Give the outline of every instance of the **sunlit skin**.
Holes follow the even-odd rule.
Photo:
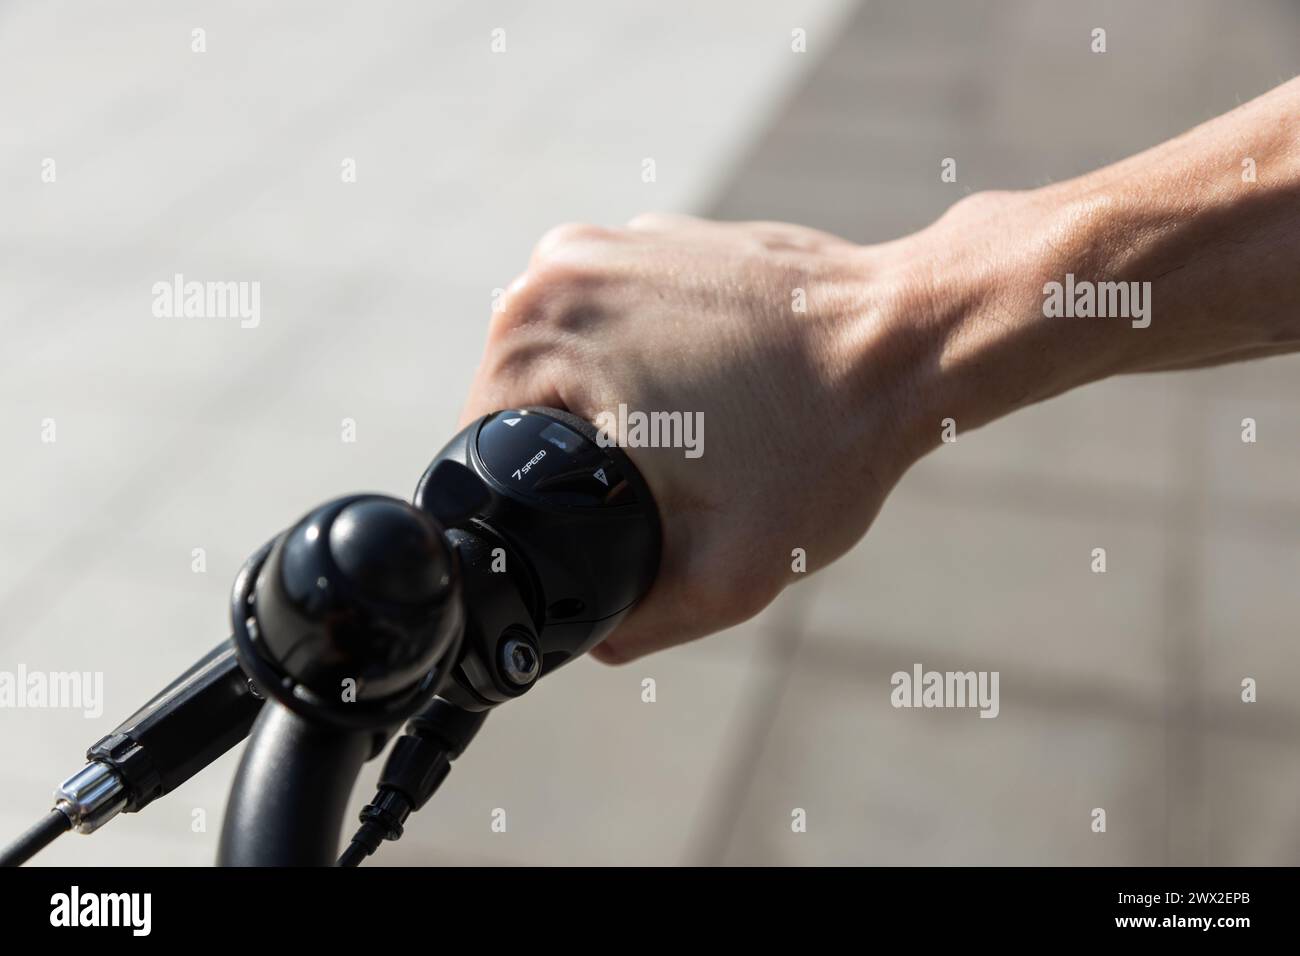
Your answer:
[[[951,418],[962,432],[1086,383],[1119,374],[1210,365],[1290,352],[1300,347],[1300,81],[1294,80],[1165,144],[1073,180],[1029,191],[971,194],[926,229],[894,241],[867,247],[796,225],[763,222],[721,223],[674,215],[643,214],[620,229],[568,224],[548,232],[492,317],[486,350],[464,412],[464,423],[497,408],[534,404],[564,407],[590,420],[619,408],[701,412],[707,425],[703,456],[693,459],[672,448],[628,448],[653,490],[664,520],[664,555],[659,579],[646,599],[594,654],[607,663],[622,662],[723,629],[756,615],[793,579],[792,550],[803,548],[810,572],[835,560],[864,536],[887,495],[914,462],[941,443],[942,420]],[[1085,280],[1151,282],[1151,325],[1139,329],[1123,318],[1044,316],[1044,286],[1069,274]]]

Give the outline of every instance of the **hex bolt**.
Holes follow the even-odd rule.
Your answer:
[[[502,674],[516,687],[529,687],[540,675],[541,661],[538,652],[528,640],[508,634],[502,643],[499,654]]]

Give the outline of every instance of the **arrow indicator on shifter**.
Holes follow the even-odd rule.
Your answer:
[[[595,470],[594,477],[607,487],[608,487],[609,483],[603,468]]]
[[[515,427],[521,420],[521,418],[512,418],[510,419],[505,419],[504,422],[507,426]]]

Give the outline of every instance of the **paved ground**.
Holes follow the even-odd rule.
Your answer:
[[[1165,138],[1294,74],[1300,64],[1300,6],[1275,0],[1124,4],[1021,2],[575,5],[563,17],[520,2],[493,4],[374,3],[323,14],[319,5],[21,4],[0,8],[0,77],[9,91],[0,128],[0,428],[8,506],[0,517],[0,669],[104,671],[104,714],[0,710],[4,834],[26,824],[86,745],[223,635],[225,590],[245,553],[315,502],[354,488],[406,493],[451,427],[480,346],[492,293],[520,269],[537,234],[560,220],[618,223],[647,207],[801,221],[869,242],[925,224],[963,192],[1058,180]],[[865,542],[834,568],[791,590],[758,620],[713,640],[621,670],[581,661],[493,720],[390,863],[1295,863],[1300,856],[1300,732],[1297,574],[1300,570],[1300,363],[1287,359],[1203,373],[1102,383],[960,438],[910,474]],[[65,839],[45,862],[206,863],[211,859],[234,754],[171,797],[88,840]],[[1002,672],[1002,715],[890,708],[889,674],[917,663]],[[151,286],[174,275],[262,282],[261,325],[153,318]],[[937,181],[942,157],[959,158],[959,183]],[[1108,54],[1086,52],[1092,27],[1108,29]],[[1260,702],[1239,703],[1241,677],[1259,679]],[[1092,575],[1088,554],[1107,546],[1111,571]],[[1238,440],[1245,415],[1260,421],[1257,445]],[[1090,833],[1091,808],[1107,808],[1108,833]],[[791,29],[808,30],[808,54],[790,53]],[[657,679],[658,703],[641,703],[640,681]],[[206,28],[207,53],[191,53],[192,28]],[[793,807],[807,810],[808,832],[791,833]],[[341,419],[357,421],[357,442],[340,442]],[[192,573],[192,548],[206,548],[207,573]],[[507,810],[507,833],[490,832],[493,809]],[[643,158],[656,159],[658,182],[641,182]],[[356,159],[357,182],[339,181],[345,158]],[[44,159],[56,160],[57,182],[40,181]],[[43,420],[55,420],[57,442],[41,442]],[[499,26],[508,49],[490,53]]]

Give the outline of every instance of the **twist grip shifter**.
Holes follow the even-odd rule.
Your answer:
[[[428,467],[417,488],[413,504],[434,516],[459,554],[467,620],[461,659],[442,696],[470,709],[480,709],[519,695],[537,679],[598,643],[651,587],[658,567],[660,544],[659,516],[647,485],[620,447],[601,447],[594,426],[570,414],[552,409],[529,408],[496,412],[479,419],[455,436]]]
[[[596,645],[651,587],[658,568],[661,536],[658,513],[647,485],[620,448],[602,446],[592,425],[567,413],[541,407],[500,411],[480,418],[454,437],[430,465],[417,488],[413,504],[440,522],[458,557],[466,618],[459,658],[435,700],[411,722],[386,761],[375,798],[361,811],[361,826],[338,861],[341,866],[356,866],[386,840],[398,840],[408,815],[422,807],[448,774],[451,764],[477,732],[488,709],[528,690],[542,676]]]

